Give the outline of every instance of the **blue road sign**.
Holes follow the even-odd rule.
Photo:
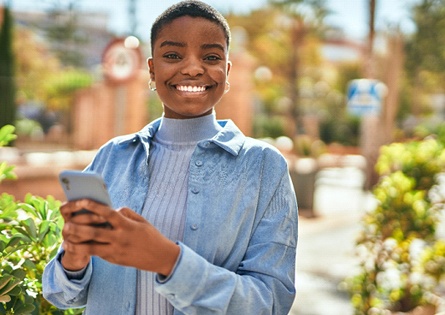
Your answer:
[[[376,114],[378,115],[381,111],[383,100],[386,95],[387,91],[386,85],[378,80],[368,79],[357,79],[349,81],[347,89],[347,109],[350,114],[357,116],[361,116],[369,114]]]

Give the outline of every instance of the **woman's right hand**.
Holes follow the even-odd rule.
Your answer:
[[[62,233],[64,238],[63,247],[66,253],[62,258],[62,264],[65,269],[74,271],[82,269],[87,265],[93,255],[101,258],[111,263],[153,272],[166,276],[170,275],[176,263],[180,253],[180,246],[166,237],[149,222],[129,208],[122,208],[115,210],[107,206],[88,199],[83,199],[72,202],[68,202],[61,207],[62,215],[66,221]],[[84,212],[84,208],[92,213],[76,215],[78,211]],[[100,227],[108,222],[108,227]]]

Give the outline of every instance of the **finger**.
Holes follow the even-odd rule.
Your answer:
[[[74,202],[75,204],[74,208],[78,210],[87,210],[91,213],[89,214],[94,214],[100,217],[102,217],[101,221],[106,221],[104,215],[107,215],[107,213],[111,213],[116,211],[107,206],[89,199],[82,199]]]
[[[77,225],[73,223],[69,222],[66,222],[62,230],[62,234],[65,242],[69,242],[75,244],[84,242],[89,240],[90,234],[86,234],[85,232],[82,233],[81,229],[77,228]]]
[[[115,238],[112,233],[109,233],[111,229],[105,229],[101,227],[97,227],[89,225],[81,225],[70,222],[65,224],[62,233],[65,241],[75,244],[78,244],[93,241],[101,243],[112,243]]]
[[[82,209],[78,207],[77,203],[72,201],[67,201],[69,202],[64,202],[60,208],[60,211],[65,221],[69,221],[73,215],[73,213],[77,212],[78,211]]]
[[[97,203],[93,201],[73,201],[64,203],[61,208],[61,212],[65,222],[74,222],[80,224],[88,224],[111,228],[111,227],[106,221],[103,217],[99,216],[87,208],[93,209],[95,205],[103,207],[104,205]]]
[[[74,255],[93,256],[100,256],[96,253],[105,252],[103,251],[107,251],[102,249],[106,247],[108,247],[106,248],[112,247],[108,244],[93,242],[91,242],[75,243],[67,241],[64,241],[62,245],[65,251],[69,253]]]
[[[59,209],[60,213],[62,216],[65,222],[67,221],[66,212],[68,212],[64,209],[67,207],[67,202],[63,202]]]
[[[111,226],[116,227],[121,226],[127,222],[126,216],[119,212],[105,205],[87,199],[83,199],[76,202],[78,207],[81,207],[89,210],[99,217],[100,221],[104,221],[109,222]]]
[[[64,246],[65,251],[75,255],[96,256],[115,264],[122,264],[118,256],[116,256],[115,252],[112,245],[94,242],[88,242],[90,243],[75,244],[69,243],[65,243]]]
[[[121,208],[117,210],[115,210],[124,216],[125,217],[138,222],[147,222],[146,219],[141,216],[132,210],[128,208]]]
[[[69,221],[76,224],[91,225],[105,225],[105,223],[107,223],[103,217],[99,216],[96,214],[87,210],[88,211],[79,214],[75,212],[74,212],[72,217]]]

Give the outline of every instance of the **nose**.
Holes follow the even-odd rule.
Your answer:
[[[193,77],[195,77],[203,74],[205,70],[201,61],[199,58],[191,57],[184,60],[184,65],[181,71],[182,74],[187,75]]]

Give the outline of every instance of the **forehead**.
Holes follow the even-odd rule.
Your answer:
[[[205,41],[209,43],[214,42],[220,43],[227,52],[227,47],[225,35],[223,28],[216,23],[207,19],[200,17],[183,16],[178,18],[177,18],[162,27],[154,44],[155,48],[160,46],[165,40],[172,40],[180,42],[193,41]]]

